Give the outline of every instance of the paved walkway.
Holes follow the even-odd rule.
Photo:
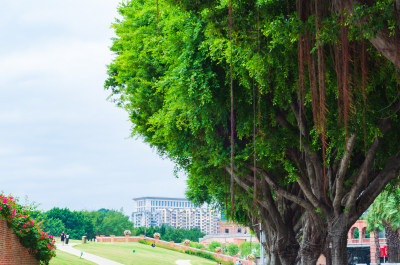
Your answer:
[[[177,260],[176,263],[178,265],[191,265],[191,264],[190,260]]]
[[[83,253],[82,258],[91,261],[100,265],[123,265],[123,264],[112,261],[95,255],[84,252]],[[77,245],[77,243],[72,243],[63,246],[63,245],[59,243],[57,244],[56,245],[58,250],[64,251],[66,252],[80,257],[81,255],[81,250],[76,249],[71,246]],[[185,265],[187,264],[183,264],[181,265]]]

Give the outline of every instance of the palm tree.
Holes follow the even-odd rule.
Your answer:
[[[390,185],[386,190],[379,195],[369,209],[366,218],[368,226],[368,232],[373,231],[377,235],[379,234],[379,230],[385,229],[385,233],[387,241],[388,261],[395,263],[400,262],[400,192],[400,188]],[[378,237],[375,237],[376,253],[376,259],[379,265],[380,264],[379,241]]]

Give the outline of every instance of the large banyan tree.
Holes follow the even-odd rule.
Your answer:
[[[399,24],[400,1],[386,0],[381,1],[263,0],[256,1],[230,0],[213,1],[187,0],[135,0],[121,4],[119,11],[122,18],[113,25],[117,35],[111,48],[117,56],[108,67],[109,77],[105,84],[113,100],[128,111],[133,125],[132,134],[141,137],[163,156],[172,159],[188,176],[187,197],[198,203],[206,202],[221,205],[230,218],[247,225],[261,223],[266,237],[264,246],[269,264],[314,264],[321,253],[332,259],[327,261],[339,265],[347,264],[346,236],[351,225],[360,217],[388,183],[399,176],[400,160],[400,101],[399,74],[397,69],[400,65]]]

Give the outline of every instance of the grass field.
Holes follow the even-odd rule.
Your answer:
[[[55,258],[52,258],[49,264],[52,265],[72,265],[70,264],[77,265],[92,265],[97,264],[92,262],[82,259],[74,255],[67,253],[63,251],[57,250]]]
[[[176,265],[176,260],[190,260],[192,265],[215,265],[215,262],[202,258],[169,250],[157,247],[153,248],[150,246],[137,243],[91,243],[89,244],[77,245],[76,248],[92,254],[112,260],[127,265]],[[134,249],[136,253],[132,253]]]

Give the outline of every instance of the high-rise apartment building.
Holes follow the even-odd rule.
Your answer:
[[[135,227],[146,226],[144,227],[157,226],[161,226],[163,223],[175,228],[183,228],[187,229],[196,228],[200,229],[203,233],[208,234],[217,233],[218,229],[219,214],[213,209],[195,207],[193,203],[185,199],[177,198],[149,197],[134,198],[134,211],[132,214],[132,219]]]

